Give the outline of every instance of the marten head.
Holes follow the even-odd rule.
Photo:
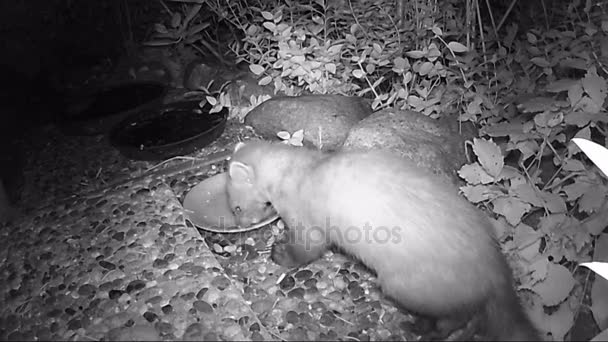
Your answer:
[[[232,156],[228,168],[227,195],[229,205],[236,219],[237,224],[241,227],[247,227],[256,224],[273,215],[275,211],[269,200],[268,196],[258,182],[259,178],[256,174],[256,169],[248,159],[253,158],[254,151],[244,151],[249,147],[242,143],[238,143]]]

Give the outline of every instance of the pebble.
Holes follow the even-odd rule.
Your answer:
[[[198,300],[193,303],[193,306],[197,311],[202,312],[208,314],[212,314],[213,312],[214,311],[212,306],[208,303],[204,301]]]

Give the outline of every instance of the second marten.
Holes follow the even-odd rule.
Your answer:
[[[481,317],[484,337],[494,340],[540,340],[539,336],[520,304],[514,289],[512,272],[494,237],[491,224],[481,212],[458,194],[454,186],[392,154],[378,151],[329,153],[277,143],[255,141],[237,145],[229,163],[227,189],[229,203],[240,225],[247,226],[257,223],[276,210],[289,228],[288,239],[273,246],[272,259],[277,263],[291,268],[315,261],[329,246],[334,245],[358,259],[375,272],[382,291],[404,308],[421,314],[451,320],[477,316]]]

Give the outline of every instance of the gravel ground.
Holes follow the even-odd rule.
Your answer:
[[[0,227],[0,339],[5,340],[385,340],[411,340],[419,337],[407,331],[413,318],[397,309],[382,296],[371,273],[359,264],[342,255],[329,252],[321,259],[303,268],[290,271],[270,261],[269,248],[283,230],[279,222],[248,233],[219,234],[200,231],[189,222],[181,203],[186,193],[201,181],[225,169],[225,158],[235,143],[254,135],[238,123],[229,122],[226,131],[215,143],[185,159],[177,159],[159,166],[155,163],[127,160],[102,137],[66,137],[53,125],[37,131],[24,143],[28,155],[24,173],[25,180],[19,205],[22,215],[11,223]]]

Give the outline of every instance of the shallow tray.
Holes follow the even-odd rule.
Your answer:
[[[217,113],[209,113],[211,106],[207,103],[203,108],[199,107],[200,100],[184,101],[171,103],[156,109],[145,109],[132,114],[113,128],[110,134],[110,142],[128,158],[140,160],[161,160],[180,155],[187,155],[210,144],[222,134],[225,128],[228,112],[226,108]]]

